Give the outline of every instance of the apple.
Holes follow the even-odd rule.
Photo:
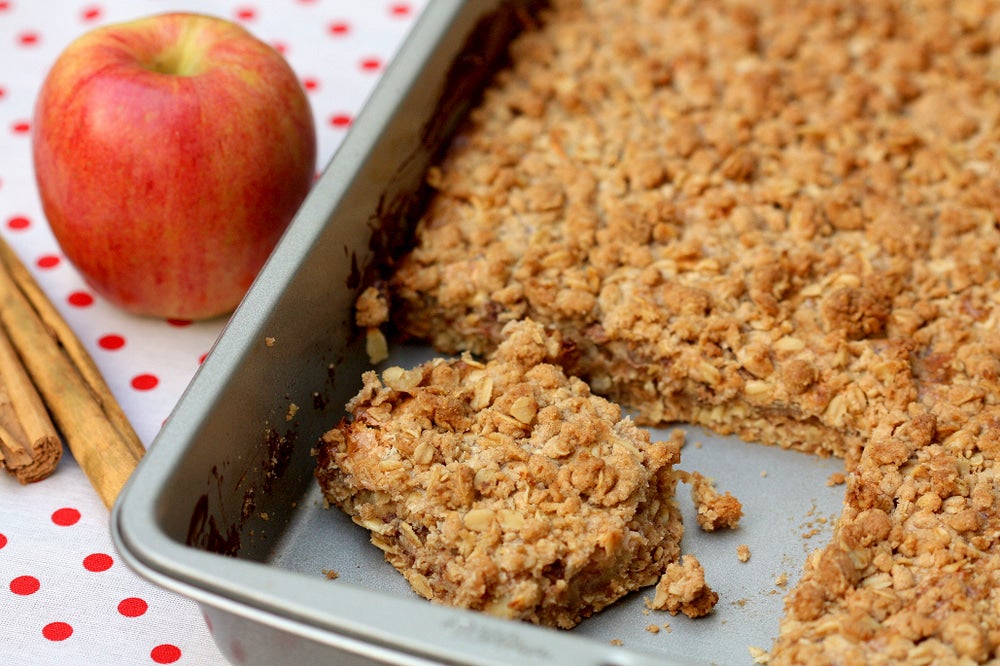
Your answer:
[[[168,13],[101,27],[79,37],[62,52],[45,78],[35,105],[32,141],[35,175],[45,216],[62,251],[93,289],[111,303],[139,315],[195,320],[227,314],[239,303],[311,187],[316,169],[316,137],[312,113],[304,89],[283,56],[236,24],[220,18],[190,13]]]

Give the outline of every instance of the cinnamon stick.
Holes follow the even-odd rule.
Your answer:
[[[0,238],[0,323],[73,455],[106,505],[110,507],[145,451],[141,442],[105,383],[90,356],[12,250]]]
[[[5,333],[0,328],[0,459],[2,466],[22,484],[39,481],[51,475],[55,470],[62,456],[63,448],[57,429],[50,419],[47,409]]]
[[[145,448],[114,396],[96,365],[84,346],[9,245],[0,237],[0,262],[7,270],[13,280],[52,335],[78,370],[111,422],[135,457],[139,459],[145,454]]]

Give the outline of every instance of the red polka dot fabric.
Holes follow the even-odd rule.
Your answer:
[[[127,315],[102,299],[83,280],[55,242],[39,203],[31,159],[32,116],[35,97],[52,62],[73,39],[94,27],[172,10],[211,13],[238,23],[279,51],[296,71],[312,105],[317,132],[319,172],[334,153],[399,46],[429,0],[249,0],[206,3],[159,0],[155,3],[120,0],[0,0],[0,197],[0,231],[89,350],[143,442],[149,446],[226,322],[222,319],[204,322],[142,318]],[[108,532],[108,512],[68,451],[54,476],[24,487],[0,471],[0,606],[6,619],[0,636],[0,663],[9,666],[48,664],[129,665],[162,664],[221,666],[227,663],[218,651],[199,607],[191,600],[155,586],[133,573],[116,553]]]

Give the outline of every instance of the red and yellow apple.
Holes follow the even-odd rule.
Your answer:
[[[282,55],[238,25],[221,18],[173,12],[98,28],[73,41],[52,65],[36,101],[32,141],[35,174],[44,211],[59,246],[90,286],[107,300],[134,314],[183,319],[202,319],[229,313],[240,301],[310,189],[316,169],[316,137],[311,109],[299,80]]]

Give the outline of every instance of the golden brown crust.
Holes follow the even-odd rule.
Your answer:
[[[988,580],[997,569],[993,434],[1000,397],[1000,178],[998,174],[1000,5],[994,0],[960,2],[850,1],[556,0],[543,28],[516,40],[511,60],[443,162],[428,177],[437,194],[417,229],[418,243],[392,278],[393,318],[408,335],[430,340],[441,349],[488,353],[506,322],[528,317],[560,331],[576,350],[568,371],[586,379],[594,390],[639,411],[644,423],[687,421],[750,439],[845,458],[850,471],[845,509],[832,545],[815,555],[791,598],[772,659],[777,663],[912,661],[979,661],[998,656],[1000,611]]]
[[[317,476],[326,498],[372,532],[371,540],[404,575],[417,593],[437,602],[485,611],[494,615],[567,628],[632,591],[655,583],[668,563],[677,559],[683,528],[673,497],[682,434],[667,442],[654,442],[613,404],[590,393],[588,386],[551,363],[562,353],[558,338],[531,322],[517,322],[505,328],[505,340],[490,361],[436,359],[408,371],[398,367],[365,374],[363,390],[347,405],[353,416],[325,435],[318,453]]]

